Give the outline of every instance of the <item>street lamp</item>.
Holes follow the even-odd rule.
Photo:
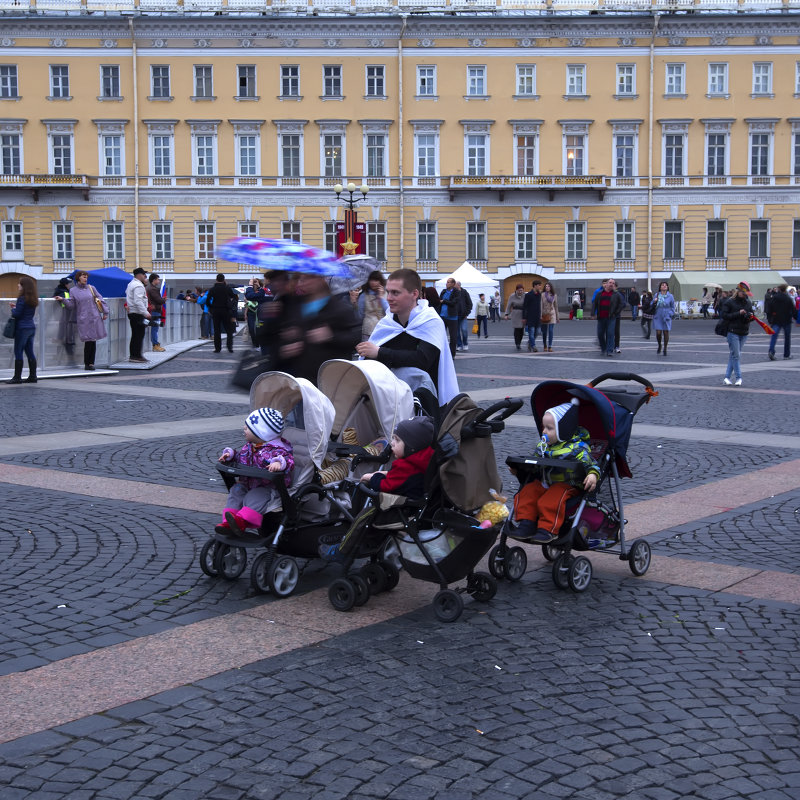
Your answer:
[[[363,234],[363,224],[359,225],[357,221],[357,212],[356,207],[358,203],[366,199],[370,187],[364,183],[358,189],[352,181],[345,187],[338,183],[333,187],[337,198],[347,205],[345,212],[344,230],[339,232],[339,245],[342,250],[341,255],[353,255],[359,252],[361,236],[356,234]],[[356,191],[360,192],[360,197],[355,197]],[[342,198],[342,193],[346,191],[347,195]]]

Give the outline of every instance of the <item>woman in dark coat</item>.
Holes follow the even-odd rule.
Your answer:
[[[22,383],[23,354],[27,356],[29,368],[29,375],[24,382],[37,383],[37,364],[33,342],[36,330],[34,316],[39,302],[37,292],[36,282],[31,277],[24,275],[19,278],[18,289],[19,293],[16,303],[11,304],[11,314],[16,320],[16,329],[14,339],[14,376],[6,383],[17,384]]]
[[[727,385],[732,385],[731,376],[735,378],[734,385],[741,386],[742,382],[740,363],[741,350],[749,333],[750,322],[753,317],[753,308],[750,299],[751,295],[749,283],[742,281],[737,286],[732,296],[726,299],[720,309],[720,316],[727,324],[728,331],[726,336],[729,348],[729,358],[723,383]]]

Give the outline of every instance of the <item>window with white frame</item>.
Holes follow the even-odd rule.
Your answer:
[[[757,258],[764,259],[769,257],[769,220],[759,219],[750,221],[749,252],[749,258]]]
[[[565,156],[565,171],[567,175],[576,176],[585,175],[585,141],[586,137],[583,135],[566,135],[564,138]]]
[[[14,260],[22,260],[23,256],[23,233],[22,222],[13,220],[7,220],[2,222],[2,236],[3,260],[9,261]]]
[[[517,261],[531,261],[535,260],[536,245],[535,236],[535,222],[525,221],[517,221],[515,224],[516,258]]]
[[[768,132],[750,133],[750,175],[755,176],[764,177],[770,175],[770,162],[771,136]]]
[[[439,138],[438,134],[432,133],[419,133],[415,135],[415,175],[418,177],[433,177],[438,175],[438,144]]]
[[[73,229],[73,222],[58,221],[53,223],[53,260],[74,260]]]
[[[710,63],[708,66],[708,95],[723,96],[728,94],[728,63]]]
[[[664,134],[664,175],[669,177],[684,176],[684,147],[685,135],[681,133]]]
[[[417,221],[417,260],[422,261],[437,261],[437,226],[436,222],[428,221]]]
[[[488,174],[488,136],[484,134],[479,134],[471,133],[466,135],[465,140],[465,174],[471,176],[482,176]]]
[[[119,65],[100,65],[101,73],[100,96],[104,99],[117,99],[121,97],[120,80],[120,70]]]
[[[487,261],[487,223],[484,221],[472,221],[467,223],[467,248],[466,259],[469,261]]]
[[[51,149],[51,173],[55,175],[71,175],[73,170],[72,161],[72,151],[73,139],[72,134],[53,134],[49,137]]]
[[[170,98],[170,67],[167,65],[151,65],[151,96],[154,98]]]
[[[627,96],[634,95],[636,91],[635,72],[635,65],[631,64],[616,64],[616,95],[621,96]]]
[[[0,134],[0,174],[7,175],[20,175],[22,170],[22,148],[21,144],[22,138],[19,133]]]
[[[385,87],[385,69],[384,65],[367,65],[365,77],[366,83],[366,96],[373,98],[382,98],[386,96]]]
[[[102,134],[101,139],[102,158],[101,173],[104,176],[121,176],[123,173],[123,137],[119,134]]]
[[[707,136],[707,145],[706,174],[710,177],[721,177],[727,175],[727,135],[722,133],[709,133]]]
[[[431,97],[436,95],[436,66],[432,65],[417,65],[417,95],[421,97]]]
[[[281,78],[280,95],[283,97],[300,97],[299,69],[299,65],[281,65]]]
[[[247,220],[238,222],[238,236],[248,238],[257,238],[259,235],[259,222]]]
[[[334,221],[325,221],[323,227],[323,235],[324,249],[335,254],[339,253],[338,240],[337,223]]]
[[[152,258],[157,261],[162,260],[173,260],[173,246],[172,221],[158,221],[153,223],[152,228],[153,235],[152,242]]]
[[[796,259],[800,258],[800,220],[793,220],[792,243],[792,258]]]
[[[194,65],[194,96],[197,98],[213,98],[213,69],[212,65]]]
[[[516,176],[533,176],[537,174],[537,135],[519,134],[515,136]]]
[[[565,258],[569,261],[579,261],[586,260],[586,236],[585,238],[586,225],[585,221],[567,221],[565,231]]]
[[[800,95],[800,61],[797,61],[795,69],[795,88],[794,92],[795,96]]]
[[[204,222],[196,222],[195,235],[195,258],[198,260],[210,260],[214,259],[215,247],[215,222],[202,221]]]
[[[255,133],[240,133],[236,135],[236,164],[237,174],[241,176],[256,176],[259,172],[259,143],[260,137]]]
[[[323,173],[325,177],[342,177],[343,173],[343,138],[341,134],[324,134],[323,139]]]
[[[615,224],[615,260],[634,260],[634,223],[631,221],[617,221]]]
[[[725,258],[726,254],[726,220],[707,220],[707,237],[706,258],[711,259],[716,259]]]
[[[292,221],[283,221],[281,224],[281,238],[287,240],[299,242],[302,241],[301,221],[290,220]]]
[[[387,261],[386,250],[386,223],[382,221],[370,221],[366,223],[365,230],[366,234],[365,253],[381,263]]]
[[[519,96],[534,96],[536,93],[536,67],[532,64],[527,64],[523,65],[516,65],[516,94]]]
[[[299,178],[301,174],[301,136],[298,134],[282,134],[280,137],[280,154],[281,176],[287,178]]]
[[[469,96],[484,96],[487,94],[486,81],[486,66],[482,65],[469,65],[467,68],[467,90],[466,94]]]
[[[792,174],[795,176],[800,176],[800,131],[795,131],[792,135]],[[4,160],[4,167],[5,165],[5,158]]]
[[[665,89],[665,95],[680,96],[686,94],[685,77],[685,63],[668,63],[665,68],[666,72]]]
[[[586,66],[583,64],[569,64],[566,68],[567,72],[566,79],[566,94],[569,96],[586,96]]]
[[[124,246],[123,223],[115,221],[105,221],[103,225],[104,260],[124,260]]]
[[[66,99],[70,97],[69,86],[69,69],[67,65],[50,65],[50,92],[51,98],[60,99]]]
[[[386,177],[387,150],[387,137],[383,134],[369,134],[365,135],[366,177]]]
[[[772,91],[772,62],[753,62],[753,76],[752,95],[771,95]]]
[[[664,221],[664,254],[663,256],[665,260],[683,260],[683,221],[677,220]]]
[[[342,69],[341,65],[325,65],[323,68],[323,96],[341,98],[342,96]]]
[[[193,159],[194,161],[194,175],[199,176],[213,176],[215,173],[215,167],[216,135],[203,133],[205,134],[196,134],[192,137],[194,145]]]
[[[256,69],[255,65],[237,65],[237,99],[257,99],[256,82]]]
[[[18,89],[18,69],[16,65],[0,65],[0,98],[7,99],[19,98]]]
[[[174,138],[173,134],[154,134],[150,136],[151,142],[151,171],[153,176],[173,176],[173,156]]]
[[[635,135],[631,133],[619,133],[614,135],[615,163],[615,177],[633,177],[635,173],[635,161],[636,139]]]

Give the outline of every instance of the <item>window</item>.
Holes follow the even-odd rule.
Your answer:
[[[486,221],[474,221],[472,222],[467,222],[467,252],[466,259],[469,261],[483,261],[487,260]]]
[[[50,92],[51,98],[55,98],[66,99],[70,97],[69,88],[69,77],[68,66],[64,65],[50,65]]]
[[[615,222],[615,260],[634,260],[634,223],[630,221]]]
[[[681,63],[671,63],[666,65],[666,82],[665,95],[676,95],[681,96],[685,94],[685,64]]]
[[[517,65],[516,70],[516,93],[520,96],[533,96],[536,92],[536,70],[535,65]]]
[[[516,135],[516,175],[521,176],[532,176],[537,174],[536,149],[536,136],[532,135]]]
[[[323,66],[323,96],[341,98],[342,96],[342,69],[340,65]]]
[[[101,171],[103,176],[118,176],[122,175],[122,136],[118,135],[101,135],[102,159]]]
[[[53,134],[51,140],[52,175],[68,175],[72,174],[72,134]]]
[[[238,234],[240,237],[257,238],[259,234],[259,226],[258,222],[250,221],[238,221]]]
[[[486,87],[486,66],[467,66],[467,96],[484,96],[487,94]]]
[[[753,65],[753,86],[752,91],[753,95],[771,95],[772,89],[772,63],[768,62],[755,62]]]
[[[664,260],[683,260],[683,221],[664,221]]]
[[[281,90],[280,92],[282,97],[300,97],[299,76],[299,65],[281,65]]]
[[[793,220],[792,247],[792,258],[800,258],[800,220]]]
[[[337,237],[338,237],[337,228],[337,223],[334,221],[328,221],[324,223],[323,231],[324,249],[335,254],[339,252]]]
[[[343,173],[342,168],[342,152],[343,146],[341,134],[327,134],[323,136],[324,177],[341,177]]]
[[[634,95],[636,90],[635,87],[635,65],[629,64],[617,64],[617,86],[616,93],[618,96],[623,95]]]
[[[302,241],[301,234],[301,223],[298,221],[283,221],[281,225],[281,235],[283,239],[299,242]]]
[[[366,68],[366,96],[381,98],[385,97],[385,69],[383,65],[368,65]]]
[[[386,136],[382,134],[368,134],[366,137],[366,173],[367,177],[386,177]]]
[[[750,135],[750,176],[768,176],[770,171],[770,134],[766,133],[754,133]]]
[[[0,98],[10,99],[19,97],[18,90],[18,77],[16,65],[0,65]]]
[[[567,65],[567,81],[566,94],[569,96],[583,96],[586,94],[585,75],[585,65]]]
[[[105,99],[117,99],[121,97],[120,86],[120,71],[118,65],[101,65],[101,97]]]
[[[795,79],[795,86],[794,95],[800,95],[800,61],[796,62]]]
[[[726,175],[726,154],[727,136],[718,132],[717,134],[708,134],[707,139],[707,175],[711,177],[720,177]]]
[[[2,134],[0,137],[0,157],[2,161],[0,168],[0,174],[7,175],[17,175],[21,174],[21,138],[19,134]]]
[[[419,177],[433,177],[438,174],[437,153],[438,139],[438,135],[434,134],[418,134],[415,138],[415,174]]]
[[[769,258],[768,246],[769,232],[769,220],[750,220],[750,233],[749,258]]]
[[[516,261],[531,261],[535,260],[535,222],[516,222]]]
[[[365,253],[381,263],[387,261],[386,250],[386,223],[382,221],[371,221],[366,223],[366,234]]]
[[[173,135],[154,135],[151,137],[152,145],[152,174],[155,176],[172,176],[172,160]]]
[[[197,135],[193,137],[194,141],[194,151],[195,169],[194,174],[198,176],[211,176],[215,174],[215,143],[216,137],[212,135]]]
[[[485,134],[467,134],[465,143],[466,147],[466,158],[465,171],[468,176],[481,176],[487,174],[488,138]]]
[[[210,260],[214,259],[215,243],[215,223],[211,222],[196,222],[196,260]]]
[[[3,259],[7,261],[12,260],[23,260],[23,238],[22,223],[18,221],[4,221],[2,224],[2,237]]]
[[[707,247],[706,258],[711,259],[725,258],[726,221],[722,220],[709,220],[707,223]]]
[[[239,99],[245,98],[256,99],[256,69],[255,65],[237,65],[237,93],[236,98]]]
[[[800,132],[795,132],[792,137],[793,145],[793,159],[792,174],[795,176],[800,176]],[[3,163],[5,169],[5,156],[4,154]]]
[[[727,95],[728,91],[728,63],[710,63],[708,69],[708,95]]]
[[[153,65],[151,68],[152,98],[170,98],[170,70],[169,66],[159,66]]]
[[[417,260],[422,261],[437,261],[437,243],[436,239],[437,227],[436,222],[424,221],[426,222],[417,222]]]
[[[582,135],[568,135],[564,137],[565,147],[566,174],[574,176],[585,174],[584,168],[585,160],[585,137]]]
[[[259,137],[254,134],[241,134],[236,137],[237,151],[238,175],[243,176],[256,176],[258,173],[258,149]]]
[[[104,260],[124,260],[123,235],[123,222],[104,222],[104,230],[103,234],[104,248]]]
[[[566,231],[565,254],[566,260],[586,260],[585,225],[585,221],[572,221],[566,223]]]
[[[664,176],[684,176],[684,134],[666,134],[664,146]]]
[[[73,222],[55,222],[53,225],[53,260],[74,260],[73,237]]]
[[[300,134],[283,134],[280,138],[281,162],[281,176],[286,178],[290,177],[295,178],[299,178],[301,173],[301,155]]]
[[[635,138],[633,134],[616,134],[614,138],[615,148],[615,173],[616,177],[634,177],[635,153]]]
[[[436,66],[417,66],[417,96],[436,96]]]
[[[173,260],[172,222],[168,221],[153,222],[153,260]]]
[[[211,65],[194,65],[194,97],[199,98],[213,98],[213,71]]]

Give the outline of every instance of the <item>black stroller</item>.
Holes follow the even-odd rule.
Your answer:
[[[625,525],[621,478],[632,476],[626,458],[633,420],[637,410],[657,394],[649,380],[630,373],[605,373],[584,386],[556,380],[545,381],[535,388],[531,397],[532,412],[538,429],[542,431],[542,416],[550,408],[578,397],[579,424],[589,432],[592,457],[600,469],[600,476],[594,493],[583,492],[567,502],[567,517],[556,539],[541,547],[545,558],[553,563],[552,578],[558,588],[569,588],[577,592],[585,591],[591,582],[592,564],[586,556],[574,556],[572,551],[605,551],[618,554],[620,560],[627,561],[633,574],[639,576],[647,572],[652,559],[649,543],[640,538],[627,547],[624,531]],[[525,574],[528,557],[521,546],[509,546],[508,539],[515,539],[516,524],[512,515],[503,526],[499,542],[489,555],[489,568],[494,577],[517,581]],[[566,466],[582,469],[580,462],[545,458],[534,456],[509,456],[506,462],[516,473],[521,485],[540,475],[543,469]],[[605,381],[616,381],[616,385],[598,390],[598,386]]]

